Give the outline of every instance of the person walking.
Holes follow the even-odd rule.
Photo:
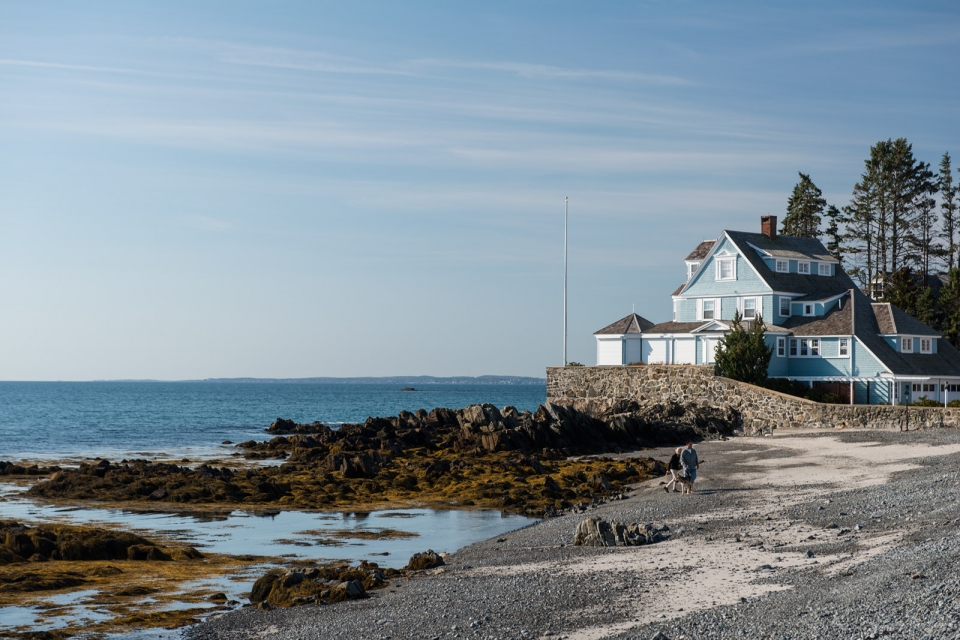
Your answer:
[[[696,476],[699,463],[697,453],[693,446],[693,442],[687,442],[685,447],[680,454],[680,463],[685,473],[690,479],[692,492],[692,487],[696,480]]]
[[[668,464],[668,471],[671,475],[672,479],[664,488],[665,492],[669,493],[669,489],[671,485],[674,487],[674,492],[678,491],[677,486],[678,474],[682,467],[681,468],[680,456],[683,448],[677,447]]]

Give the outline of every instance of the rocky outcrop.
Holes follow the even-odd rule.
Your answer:
[[[581,546],[614,547],[619,546],[638,546],[656,543],[665,539],[669,529],[665,525],[643,524],[626,524],[618,522],[609,523],[601,518],[588,518],[578,523],[574,535],[574,545]]]
[[[412,556],[405,568],[406,570],[419,571],[435,568],[445,564],[442,557],[431,549],[426,552],[417,553]]]
[[[306,604],[319,604],[353,600],[367,597],[367,591],[381,588],[389,584],[387,580],[400,572],[391,569],[381,570],[376,563],[363,562],[355,567],[341,563],[335,563],[307,568],[303,567],[287,571],[272,569],[262,576],[253,584],[249,598],[251,603],[257,605],[268,604],[260,608],[296,606]]]
[[[31,526],[12,521],[0,521],[0,566],[25,562],[120,560],[147,561],[185,561],[203,559],[202,554],[192,548],[164,548],[140,536],[127,532],[88,527],[46,524]],[[0,590],[18,590],[20,587],[0,586]]]

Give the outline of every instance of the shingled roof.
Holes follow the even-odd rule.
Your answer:
[[[631,314],[595,332],[594,335],[613,335],[640,334],[650,329],[653,325],[653,323],[634,313]]]
[[[855,287],[854,283],[842,269],[838,269],[837,275],[831,276],[807,275],[795,273],[780,273],[770,268],[753,248],[754,246],[779,257],[787,257],[787,254],[795,254],[802,259],[819,260],[833,260],[820,241],[814,238],[802,238],[786,236],[778,236],[772,240],[764,234],[732,231],[724,231],[727,235],[762,278],[774,291],[805,294],[813,294],[828,297],[833,294],[838,294]]]
[[[701,260],[706,257],[706,256],[713,247],[717,240],[704,240],[684,259],[687,261],[692,261]]]
[[[940,337],[939,333],[894,305],[890,303],[872,303],[873,308],[878,324],[881,333],[887,335],[897,334],[923,336]]]

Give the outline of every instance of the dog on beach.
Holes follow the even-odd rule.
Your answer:
[[[691,477],[681,471],[681,472],[677,474],[676,481],[681,487],[681,495],[685,495],[692,494],[693,486],[694,483]]]

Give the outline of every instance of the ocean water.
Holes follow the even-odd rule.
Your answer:
[[[511,405],[521,410],[534,410],[545,401],[545,385],[427,384],[412,392],[404,392],[401,384],[361,384],[175,382],[0,382],[0,460],[166,455],[215,455],[224,439],[236,442],[267,437],[263,430],[279,416],[299,422],[361,422],[370,416],[393,416],[402,410],[413,411],[438,407],[459,408],[478,403],[490,403],[500,407]]]

